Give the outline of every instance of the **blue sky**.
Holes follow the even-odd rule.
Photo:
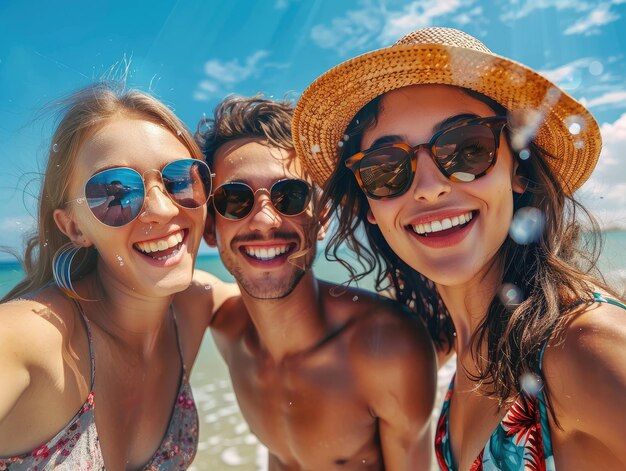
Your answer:
[[[449,26],[459,28],[481,39],[494,52],[516,60],[544,73],[589,107],[601,125],[605,147],[594,176],[579,194],[607,225],[626,226],[626,139],[626,0],[589,1],[543,0],[489,1],[477,0],[425,0],[421,1],[329,0],[190,0],[149,2],[113,1],[92,4],[76,1],[0,2],[0,186],[0,244],[19,248],[24,235],[33,225],[38,172],[43,168],[54,116],[41,111],[46,105],[78,88],[101,79],[125,79],[127,86],[149,91],[173,108],[192,130],[203,114],[210,115],[217,102],[229,93],[250,95],[262,92],[269,96],[297,98],[308,84],[327,69],[355,55],[389,45],[404,34],[424,26]]]

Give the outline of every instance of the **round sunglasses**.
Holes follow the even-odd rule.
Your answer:
[[[369,198],[374,199],[394,198],[404,194],[411,186],[415,174],[418,151],[422,148],[426,149],[442,174],[452,181],[459,182],[470,182],[487,174],[495,165],[501,132],[507,122],[507,118],[503,116],[470,119],[442,130],[433,135],[430,141],[412,147],[404,143],[383,144],[360,152],[348,158],[344,164],[353,172],[360,187]]]
[[[247,184],[240,182],[227,182],[216,188],[212,198],[214,207],[217,213],[228,220],[239,220],[245,218],[251,213],[256,195],[260,190],[269,193],[271,203],[278,212],[286,216],[297,216],[306,210],[311,198],[311,187],[306,181],[298,179],[283,179],[273,183],[270,188],[259,188],[255,191]]]
[[[133,221],[140,213],[145,203],[146,189],[144,177],[147,172],[158,172],[166,193],[175,204],[181,207],[189,209],[198,208],[206,204],[211,193],[211,172],[207,164],[203,161],[195,159],[181,159],[169,163],[160,170],[155,169],[146,171],[142,174],[133,168],[125,167],[110,168],[97,173],[90,177],[85,184],[84,192],[85,196],[68,202],[86,203],[95,217],[105,225],[113,227],[121,227]]]

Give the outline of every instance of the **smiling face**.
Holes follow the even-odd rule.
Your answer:
[[[110,283],[150,296],[165,296],[184,290],[190,284],[194,261],[201,238],[207,208],[186,209],[174,204],[166,192],[157,170],[161,170],[166,164],[191,157],[190,151],[170,132],[162,126],[139,118],[119,116],[108,121],[88,138],[77,153],[76,166],[70,186],[71,204],[67,205],[67,213],[74,222],[75,235],[83,245],[95,245],[99,255],[98,272],[105,286]],[[107,221],[127,220],[131,209],[122,195],[127,193],[124,181],[111,181],[107,193],[110,197],[92,210],[82,200],[85,182],[93,175],[106,168],[129,167],[144,175],[146,192],[144,205],[139,211],[139,215],[129,223],[120,227],[114,227],[101,223],[93,213],[99,214],[100,219]]]
[[[214,232],[211,227],[206,236],[208,241],[214,238],[224,265],[235,278],[242,289],[252,297],[260,299],[275,299],[284,297],[291,292],[311,265],[315,254],[315,225],[313,221],[311,204],[303,214],[295,216],[286,216],[278,212],[271,203],[268,192],[256,190],[263,188],[268,189],[277,181],[289,178],[303,179],[302,170],[291,154],[284,150],[266,145],[265,140],[245,138],[231,141],[221,146],[214,155],[214,189],[227,182],[241,182],[247,184],[256,194],[251,212],[245,218],[238,220],[229,220],[216,213],[214,217]]]
[[[418,152],[415,176],[409,189],[403,195],[390,199],[368,199],[371,212],[368,218],[371,223],[377,224],[391,249],[410,266],[438,284],[448,286],[461,285],[486,274],[493,265],[496,254],[506,238],[513,211],[512,190],[523,192],[514,175],[516,167],[507,140],[502,134],[495,167],[488,174],[470,182],[454,182],[445,177],[423,148]],[[363,150],[382,143],[402,142],[412,146],[427,142],[440,129],[454,123],[454,117],[461,116],[492,117],[496,113],[486,104],[466,94],[459,88],[441,85],[419,85],[395,90],[383,96],[376,124],[364,132],[361,146]]]

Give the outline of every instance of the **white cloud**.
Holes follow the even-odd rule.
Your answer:
[[[626,90],[618,90],[616,91],[611,91],[597,97],[590,99],[581,98],[580,102],[589,108],[598,107],[608,107],[612,108],[621,107],[626,107]]]
[[[610,10],[611,4],[602,4],[590,12],[586,17],[580,19],[564,31],[564,34],[568,35],[577,34],[591,35],[600,33],[600,27],[612,22],[620,18],[616,13]]]
[[[205,77],[198,85],[193,94],[194,100],[201,101],[205,101],[214,96],[218,96],[233,92],[238,84],[247,80],[247,79],[259,76],[263,70],[271,67],[278,68],[283,68],[286,64],[280,64],[263,62],[269,56],[269,52],[264,50],[259,50],[250,55],[242,62],[238,59],[234,59],[230,61],[221,61],[217,59],[211,59],[204,64]]]
[[[523,1],[513,1],[504,3],[505,7],[504,12],[501,16],[501,20],[505,22],[523,18],[538,10],[553,8],[559,11],[569,9],[580,12],[589,10],[591,7],[587,2],[576,0],[527,0]]]
[[[602,63],[611,63],[611,58],[602,61],[592,57],[585,57],[573,61],[553,69],[538,71],[543,75],[577,98],[583,104],[589,108],[597,107],[610,108],[626,107],[626,93],[622,79],[618,76],[611,73]]]
[[[604,123],[601,127],[601,132],[603,139],[603,147],[599,161],[591,177],[579,191],[581,198],[586,205],[596,213],[605,225],[626,228],[626,178],[626,161],[623,157],[623,150],[626,145],[626,112],[613,123]]]
[[[349,52],[362,50],[368,47],[380,47],[389,46],[401,37],[417,29],[439,24],[444,20],[463,26],[473,21],[482,22],[482,11],[481,7],[470,8],[476,0],[421,0],[411,2],[399,9],[390,9],[382,2],[360,1],[360,8],[348,11],[343,16],[332,19],[330,24],[323,24],[315,25],[311,31],[311,37],[318,46],[329,49],[335,49],[339,55],[346,56]]]
[[[589,66],[596,60],[594,58],[589,57],[578,59],[551,70],[543,70],[539,71],[540,74],[567,90],[573,88],[577,88],[580,84],[582,72],[588,70]]]
[[[500,19],[505,23],[521,19],[532,14],[535,10],[554,9],[558,11],[570,10],[576,13],[581,13],[584,15],[579,18],[563,32],[568,35],[575,34],[581,34],[588,35],[600,33],[600,27],[612,22],[620,18],[618,14],[611,10],[612,6],[624,3],[625,0],[612,0],[599,2],[595,1],[573,0],[524,0],[520,1],[506,2]]]
[[[367,3],[363,9],[346,12],[345,17],[336,18],[332,19],[330,25],[314,25],[311,31],[311,37],[314,42],[322,48],[329,49],[335,49],[341,55],[345,55],[350,51],[363,48],[372,41],[375,36],[383,29],[385,10],[379,6],[373,6]]]

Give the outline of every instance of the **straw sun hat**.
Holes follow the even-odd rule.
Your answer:
[[[514,127],[512,146],[520,152],[531,139],[556,159],[548,159],[549,165],[566,192],[572,193],[587,180],[596,164],[601,148],[601,138],[598,125],[588,110],[550,81],[527,67],[493,53],[474,37],[455,29],[437,27],[418,30],[402,38],[392,46],[361,55],[340,64],[319,77],[304,91],[296,107],[292,132],[296,151],[317,184],[323,186],[331,175],[339,158],[346,128],[358,111],[374,98],[394,89],[417,84],[442,84],[463,87],[483,94],[504,106],[519,125]]]

